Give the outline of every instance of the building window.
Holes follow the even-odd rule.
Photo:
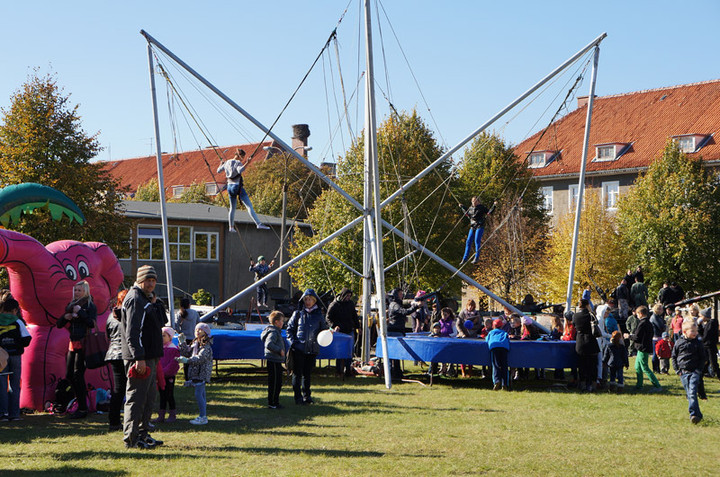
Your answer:
[[[139,260],[163,260],[164,254],[162,230],[159,226],[138,226],[138,253],[137,255]],[[183,226],[168,226],[170,256],[171,260],[178,261],[191,261],[191,227]]]
[[[192,230],[190,226],[169,226],[168,229],[170,256],[171,260],[182,261],[191,261],[191,254],[192,242],[191,244]]]
[[[196,260],[218,261],[218,233],[214,232],[196,232],[194,235],[195,239],[194,240],[195,247],[194,258]]]
[[[543,203],[545,210],[549,213],[553,213],[553,187],[552,186],[548,187],[543,187],[542,190]]]
[[[163,244],[162,231],[160,227],[146,226],[138,225],[137,256],[138,260],[163,260],[164,251],[163,248]]]
[[[211,196],[217,195],[218,193],[218,185],[215,183],[206,183],[205,186],[205,191],[206,195]]]
[[[619,181],[614,181],[610,182],[602,182],[602,198],[604,204],[607,209],[614,210],[617,208],[617,204],[619,196]]]
[[[127,240],[123,241],[121,246],[116,250],[114,251],[118,260],[130,260],[132,255],[132,227],[128,231]]]
[[[613,144],[608,146],[597,146],[596,157],[596,161],[611,161],[615,159],[616,155],[616,148]]]
[[[545,166],[545,153],[539,152],[534,153],[530,154],[529,161],[529,166],[527,167],[534,168],[540,168]]]
[[[568,205],[570,212],[574,212],[577,207],[579,185],[575,184],[570,184],[568,190]]]
[[[680,152],[685,153],[691,153],[695,152],[696,147],[695,142],[695,136],[690,136],[688,137],[681,137],[677,139],[677,141]]]
[[[186,190],[187,188],[184,186],[172,186],[172,191],[174,199],[175,198],[181,197]]]

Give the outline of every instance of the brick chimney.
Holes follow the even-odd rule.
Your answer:
[[[302,149],[308,145],[308,138],[310,134],[309,126],[306,124],[297,124],[292,126],[293,131],[292,142],[291,146],[294,150],[305,157],[307,157],[307,151]]]

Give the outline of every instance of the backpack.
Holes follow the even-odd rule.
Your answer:
[[[52,412],[58,414],[66,412],[70,403],[75,397],[75,396],[72,384],[68,379],[62,378],[57,383],[55,390],[55,400],[52,404]]]

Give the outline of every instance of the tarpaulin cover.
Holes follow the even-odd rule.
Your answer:
[[[476,339],[442,338],[414,335],[402,337],[388,336],[388,354],[390,359],[396,359],[429,362],[481,365],[489,366],[491,362],[487,344],[484,340]],[[509,367],[554,368],[571,368],[577,366],[577,358],[574,341],[511,341],[508,357]],[[379,339],[376,348],[377,355],[382,357],[384,353]]]
[[[213,359],[218,360],[245,359],[264,359],[264,346],[260,337],[262,330],[228,330],[212,328],[213,342],[212,346],[213,352]],[[353,340],[352,336],[337,332],[333,336],[333,342],[327,347],[321,347],[317,359],[345,359],[352,358]],[[286,346],[289,350],[289,343],[286,338],[286,331],[282,329],[282,335],[286,340]]]

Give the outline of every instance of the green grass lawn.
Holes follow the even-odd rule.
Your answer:
[[[583,394],[534,380],[519,383],[513,392],[491,392],[488,379],[444,379],[430,387],[404,382],[387,391],[379,378],[334,379],[332,369],[316,370],[313,386],[314,406],[294,406],[291,387],[286,380],[281,397],[285,410],[266,409],[265,371],[245,364],[222,363],[221,377],[208,386],[208,426],[195,427],[188,423],[197,410],[190,388],[175,388],[180,418],[177,423],[160,425],[153,437],[165,440],[165,446],[149,451],[125,450],[121,432],[107,433],[107,415],[95,415],[76,421],[44,414],[28,415],[22,422],[0,423],[0,441],[3,446],[0,475],[140,475],[144,476],[237,475],[491,475],[719,475],[720,457],[716,447],[720,433],[720,385],[718,380],[705,380],[710,400],[700,402],[705,418],[698,426],[690,424],[684,392],[677,376],[660,376],[665,393],[634,392],[634,372],[624,394]]]

